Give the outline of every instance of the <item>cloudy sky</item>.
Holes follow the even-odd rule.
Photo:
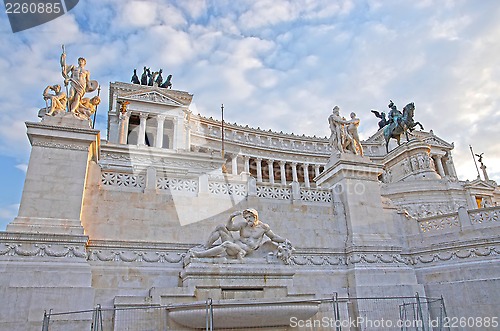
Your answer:
[[[440,137],[455,144],[454,159],[460,179],[475,179],[477,175],[468,144],[478,153],[482,153],[491,178],[500,183],[500,8],[498,0],[418,0],[298,0],[294,1],[272,0],[82,0],[67,14],[40,26],[13,34],[6,13],[1,14],[0,27],[0,231],[16,216],[30,152],[24,121],[38,121],[37,110],[45,106],[41,93],[47,84],[62,84],[59,62],[61,44],[65,44],[69,63],[76,63],[79,56],[85,57],[92,77],[102,84],[101,95],[107,96],[110,81],[129,82],[134,68],[150,67],[154,70],[163,69],[164,75],[173,74],[173,88],[194,93],[193,110],[205,116],[220,116],[220,104],[224,103],[226,121],[277,131],[320,136],[329,134],[327,118],[335,104],[339,106],[344,117],[354,110],[361,119],[360,138],[365,139],[377,131],[377,120],[369,109],[386,110],[390,98],[401,108],[409,102],[416,102],[416,119]],[[102,130],[105,138],[107,97],[99,107],[96,127]]]

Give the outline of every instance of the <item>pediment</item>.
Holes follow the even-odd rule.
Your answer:
[[[379,144],[385,141],[384,138],[383,133],[383,129],[384,128],[380,129],[374,134],[367,139],[363,141],[363,143],[374,144],[374,143]]]
[[[474,180],[469,182],[466,182],[465,187],[469,188],[478,189],[494,190],[495,188],[494,186],[478,178]]]
[[[449,143],[438,137],[433,135],[433,136],[428,137],[424,138],[424,142],[431,146],[439,147],[447,149],[453,149],[454,147],[454,145]]]
[[[121,98],[129,101],[137,101],[165,105],[179,107],[184,105],[165,94],[159,92],[155,90],[152,91],[143,91],[139,92],[135,91],[135,92],[120,96]]]

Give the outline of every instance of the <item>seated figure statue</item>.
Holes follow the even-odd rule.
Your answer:
[[[272,232],[270,226],[258,220],[258,213],[255,209],[251,208],[243,211],[239,211],[232,213],[229,217],[227,224],[218,226],[210,235],[202,250],[190,249],[189,254],[193,257],[199,258],[220,256],[224,254],[231,258],[236,258],[240,260],[244,257],[253,252],[263,245],[266,236],[274,243],[279,244],[277,248],[277,256],[288,264],[293,250],[291,243],[286,239],[279,236]],[[234,223],[232,219],[241,214],[246,222]],[[233,237],[231,231],[239,231],[239,238]],[[219,239],[221,240],[221,244],[211,247]]]

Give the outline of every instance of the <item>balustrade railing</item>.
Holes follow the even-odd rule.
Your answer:
[[[253,185],[253,189],[250,189],[250,180],[236,176],[233,178],[215,178],[207,176],[187,177],[188,176],[170,175],[155,171],[146,171],[137,173],[114,170],[106,170],[101,173],[101,188],[106,189],[132,191],[143,191],[149,189],[155,190],[159,193],[164,193],[196,196],[202,193],[206,193],[217,196],[231,196],[245,197],[251,195],[257,196],[258,198],[288,201],[300,201],[308,203],[331,203],[332,199],[329,189],[300,187],[297,183],[287,185],[263,183],[258,183]]]
[[[468,210],[463,209],[461,213],[460,209],[458,212],[439,215],[419,219],[418,222],[420,232],[426,234],[461,231],[467,227],[486,227],[499,224],[500,216],[500,206],[492,207]]]

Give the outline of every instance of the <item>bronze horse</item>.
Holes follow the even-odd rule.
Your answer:
[[[423,131],[424,129],[420,122],[414,122],[413,118],[414,114],[415,107],[413,102],[406,105],[403,109],[403,115],[399,117],[394,121],[385,126],[384,131],[384,136],[386,143],[386,150],[388,154],[388,148],[389,140],[392,138],[397,140],[398,146],[400,145],[400,139],[402,134],[405,133],[407,141],[409,141],[408,131],[412,132],[418,124]]]

